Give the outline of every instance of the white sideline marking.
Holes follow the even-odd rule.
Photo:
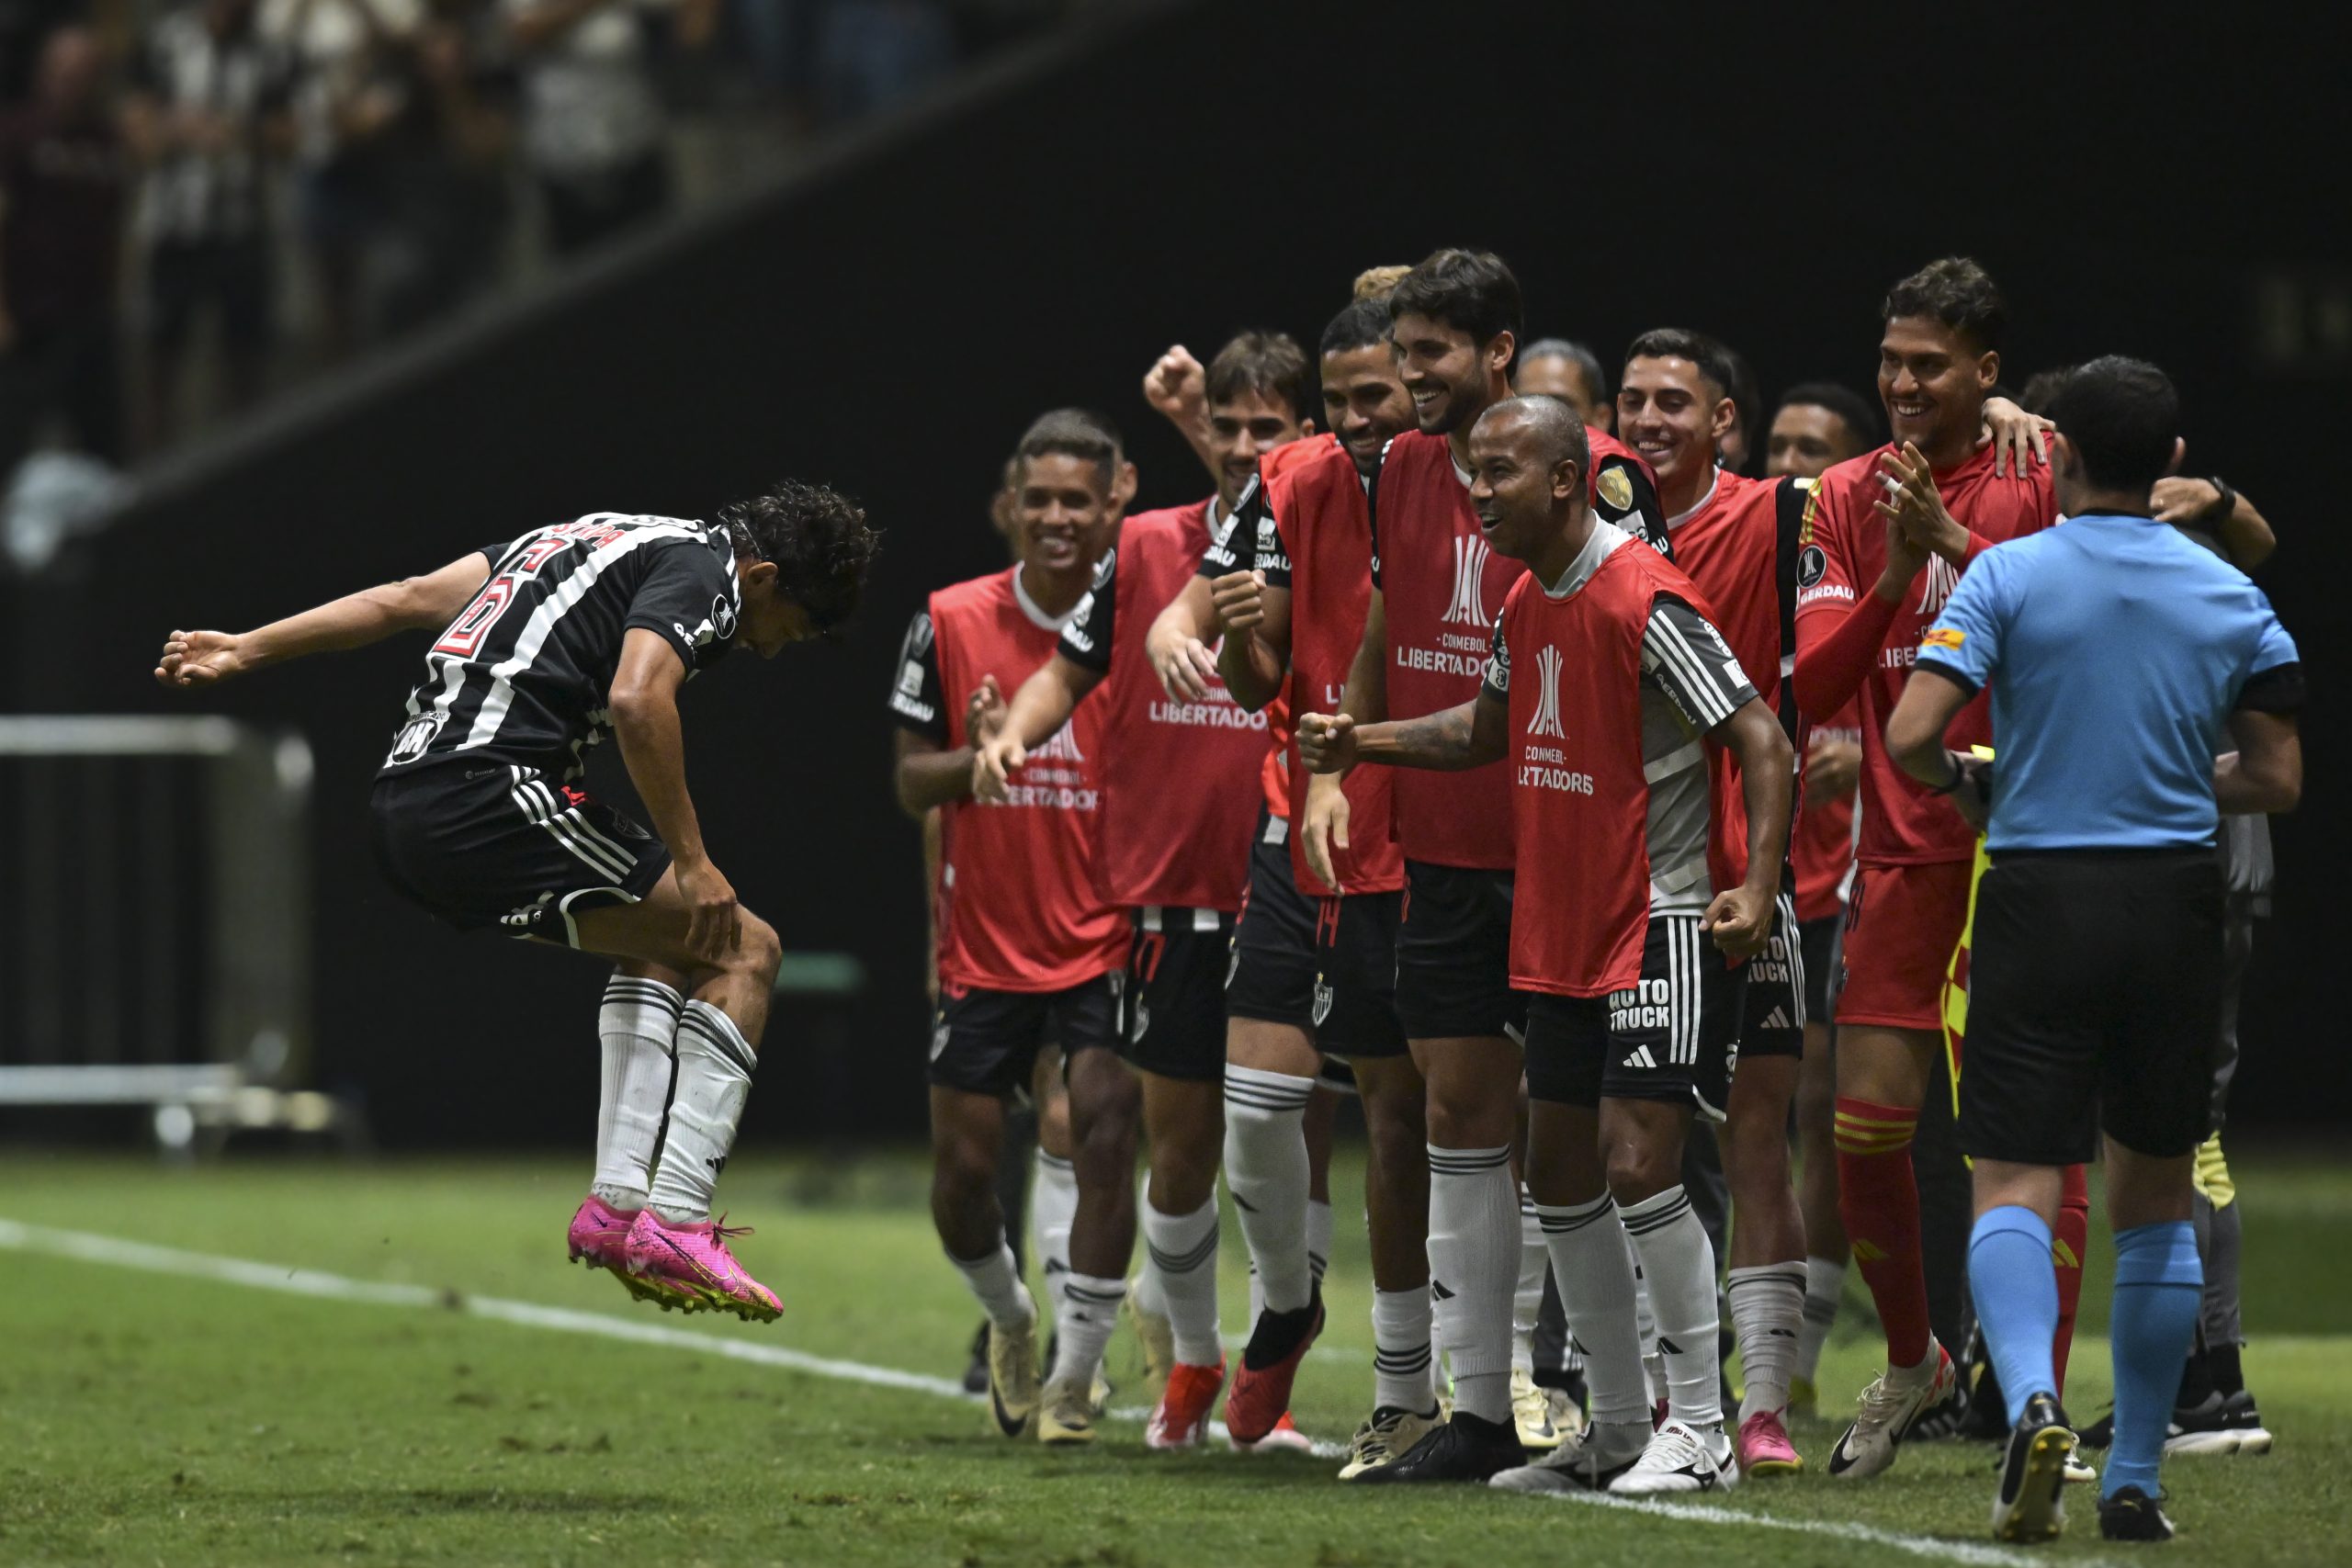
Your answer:
[[[200,1253],[95,1234],[35,1225],[0,1217],[0,1247],[318,1299],[447,1311],[497,1322],[682,1349],[833,1379],[975,1403],[957,1382],[602,1314],[484,1296],[414,1284],[368,1281],[325,1272]],[[1708,1506],[1570,1493],[1552,1500],[1652,1515],[1688,1523],[1769,1529],[1848,1540],[1978,1568],[2030,1568],[2038,1559],[1996,1547],[1915,1535],[1854,1523],[1784,1517]],[[1314,1452],[1326,1459],[1342,1457],[1344,1446],[1317,1441]],[[1140,1423],[1148,1414],[1139,1408],[1113,1411],[1115,1418]]]

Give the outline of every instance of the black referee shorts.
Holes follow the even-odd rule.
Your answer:
[[[511,763],[451,761],[379,777],[371,796],[371,840],[380,873],[403,896],[460,930],[489,929],[578,946],[574,917],[586,907],[639,901],[660,879],[673,858],[661,841],[628,816],[555,776]]]
[[[1965,1068],[1960,1082],[1959,1136],[1969,1156],[2056,1167],[2091,1159],[2101,1130],[2124,1147],[2154,1158],[2188,1156],[2212,1130],[2212,1069],[2222,1035],[2224,895],[2222,871],[2210,849],[2183,851],[2018,852],[1997,855],[1980,883],[1972,945]]]

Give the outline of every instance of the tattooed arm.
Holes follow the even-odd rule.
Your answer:
[[[1469,702],[1415,719],[1368,724],[1359,728],[1351,715],[1306,715],[1300,719],[1299,740],[1302,760],[1311,771],[1320,773],[1339,773],[1360,761],[1442,771],[1467,770],[1500,760],[1506,752],[1507,704],[1485,691]]]

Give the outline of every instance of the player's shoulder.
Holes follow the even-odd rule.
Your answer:
[[[1261,479],[1269,483],[1284,472],[1337,456],[1344,458],[1345,454],[1335,434],[1327,432],[1283,444],[1261,455],[1258,468]]]
[[[1894,450],[1891,444],[1883,444],[1866,452],[1833,465],[1812,482],[1811,494],[1816,501],[1841,500],[1878,484],[1883,456]]]
[[[1651,464],[1635,450],[1611,433],[1588,426],[1586,434],[1593,466],[1598,468],[1611,463],[1636,468],[1655,484],[1655,472]]]
[[[1391,439],[1384,449],[1380,470],[1384,485],[1396,477],[1442,466],[1450,469],[1453,463],[1451,443],[1446,435],[1423,432],[1416,428],[1401,432]]]
[[[934,621],[952,615],[993,610],[1014,602],[1013,581],[1018,567],[1008,567],[935,590],[930,597],[930,612]]]
[[[1334,497],[1362,496],[1363,485],[1352,457],[1336,437],[1317,436],[1284,445],[1261,458],[1257,490],[1261,504],[1279,516],[1299,506],[1324,503]]]

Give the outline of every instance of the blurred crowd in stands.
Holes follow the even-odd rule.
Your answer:
[[[700,197],[786,166],[807,137],[920,94],[962,61],[1059,19],[1075,0],[0,0],[0,483],[50,482],[22,460],[40,452],[107,474],[277,389],[511,288]]]

